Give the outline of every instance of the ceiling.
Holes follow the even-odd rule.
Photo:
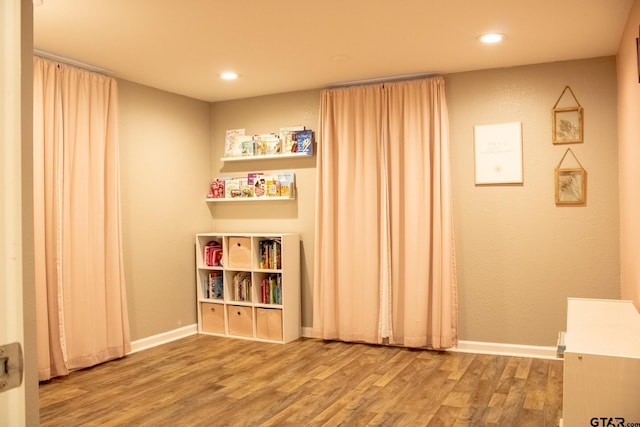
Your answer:
[[[34,49],[39,53],[96,68],[116,77],[163,90],[211,102],[413,75],[440,74],[614,55],[634,0],[241,0],[46,0],[34,9]],[[506,33],[506,39],[498,45],[482,45],[476,37],[485,32]],[[236,81],[222,81],[218,74],[232,69],[240,75]]]

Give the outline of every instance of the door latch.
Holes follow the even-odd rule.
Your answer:
[[[21,386],[23,373],[23,362],[21,346],[19,342],[9,344],[0,346],[0,393],[13,388]]]

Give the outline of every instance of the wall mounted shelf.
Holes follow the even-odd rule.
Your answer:
[[[276,196],[274,197],[246,197],[224,198],[205,198],[206,202],[215,202],[213,203],[222,202],[246,202],[257,201],[255,202],[272,201],[295,200],[295,197],[282,197]]]
[[[229,157],[222,157],[220,160],[224,162],[245,161],[260,160],[274,159],[293,158],[313,157],[313,154],[301,152],[301,153],[270,154],[264,155],[241,156]]]

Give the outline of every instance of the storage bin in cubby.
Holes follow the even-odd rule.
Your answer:
[[[227,305],[227,314],[229,329],[229,334],[232,335],[244,337],[253,337],[253,331],[252,308],[248,306]]]
[[[201,317],[202,331],[219,334],[225,334],[224,319],[224,305],[220,304],[201,302]]]

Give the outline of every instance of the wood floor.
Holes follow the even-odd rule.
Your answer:
[[[199,335],[195,335],[40,384],[40,414],[42,426],[336,426],[558,426],[562,402],[562,361],[442,352],[305,339],[284,345]]]

